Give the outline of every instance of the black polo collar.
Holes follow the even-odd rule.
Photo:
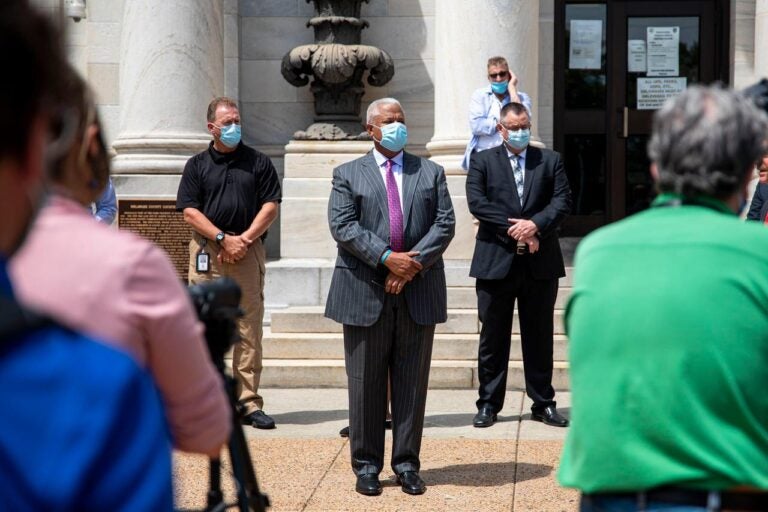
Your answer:
[[[213,145],[213,141],[211,141],[208,148],[208,152],[213,162],[217,164],[222,164],[237,158],[241,155],[243,145],[241,141],[238,145],[234,152],[226,153],[221,153],[214,149]]]

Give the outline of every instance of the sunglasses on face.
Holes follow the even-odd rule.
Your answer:
[[[508,76],[508,72],[504,71],[503,72],[495,73],[489,73],[488,76],[489,78],[494,79],[501,78],[505,78]]]

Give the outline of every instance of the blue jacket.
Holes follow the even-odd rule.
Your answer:
[[[112,224],[117,213],[117,203],[115,190],[110,177],[102,194],[95,203],[94,210],[94,216],[98,221],[108,225]]]
[[[170,441],[161,404],[151,379],[129,356],[91,339],[58,326],[50,326],[0,340],[0,409],[4,415],[0,427],[0,493],[5,511],[161,511],[174,509],[171,481]],[[0,296],[13,298],[4,261],[0,256]]]

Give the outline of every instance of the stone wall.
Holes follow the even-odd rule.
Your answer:
[[[305,23],[314,13],[313,5],[303,0],[209,0],[224,2],[224,93],[240,100],[244,127],[244,140],[268,154],[274,161],[279,173],[283,175],[285,148],[294,131],[306,128],[313,119],[313,99],[308,87],[296,88],[287,83],[280,74],[280,60],[292,47],[312,42],[314,33]],[[435,19],[436,0],[372,0],[362,6],[362,17],[372,25],[362,31],[362,42],[385,49],[393,57],[396,71],[392,81],[381,88],[368,86],[363,101],[362,112],[373,99],[392,95],[403,102],[410,133],[409,151],[426,155],[425,145],[435,135],[435,59],[452,59],[450,48],[436,48]],[[31,0],[65,26],[68,35],[66,45],[71,60],[93,85],[108,144],[117,138],[121,113],[119,67],[124,0],[87,0],[87,18],[78,23],[59,14],[60,0]],[[767,72],[755,68],[766,68],[768,51],[755,52],[756,44],[768,38],[768,0],[734,0],[731,4],[731,84],[740,89]],[[554,0],[539,0],[538,41],[538,70],[536,98],[536,132],[543,143],[552,147],[553,94]],[[118,195],[140,196],[144,193],[168,195],[175,191],[178,176],[164,176],[142,181],[118,180]],[[455,69],[454,79],[470,81],[473,87],[484,85],[484,78],[464,69]],[[279,228],[277,224],[267,246],[271,257],[279,256]],[[471,45],[473,34],[457,32],[454,37]],[[463,111],[467,107],[463,104],[449,108]],[[484,61],[488,55],[478,55],[478,61]],[[201,125],[204,106],[193,106],[201,110]],[[158,122],[162,122],[162,112],[158,112]],[[767,30],[755,30],[758,25]]]
[[[257,146],[283,149],[295,131],[306,128],[313,121],[313,98],[308,86],[297,88],[287,83],[280,74],[280,66],[283,56],[296,46],[313,42],[313,31],[306,27],[306,21],[314,15],[313,5],[303,0],[241,0],[239,5],[240,27],[240,88],[245,138]],[[372,25],[362,31],[362,43],[378,47],[391,54],[395,64],[395,76],[389,84],[379,88],[366,85],[367,90],[363,100],[362,113],[372,100],[387,96],[395,96],[404,104],[412,151],[423,154],[425,145],[433,134],[434,104],[433,80],[434,60],[434,0],[373,0],[362,6],[362,17]]]
[[[730,34],[731,42],[730,46],[731,50],[730,55],[731,66],[730,71],[731,76],[730,83],[736,88],[743,88],[755,82],[755,0],[736,0],[731,3],[731,30]]]

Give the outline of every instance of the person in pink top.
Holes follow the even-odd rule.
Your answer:
[[[191,302],[166,254],[153,244],[132,234],[115,230],[94,220],[88,207],[102,192],[109,176],[109,165],[98,146],[103,144],[92,98],[83,81],[72,70],[73,107],[80,113],[69,153],[53,166],[51,193],[46,205],[40,212],[25,245],[10,262],[10,270],[19,299],[28,305],[53,316],[75,329],[94,335],[129,353],[152,374],[163,401],[174,445],[178,449],[216,457],[231,432],[231,412],[222,381],[210,359],[203,335],[203,327],[197,318]]]

